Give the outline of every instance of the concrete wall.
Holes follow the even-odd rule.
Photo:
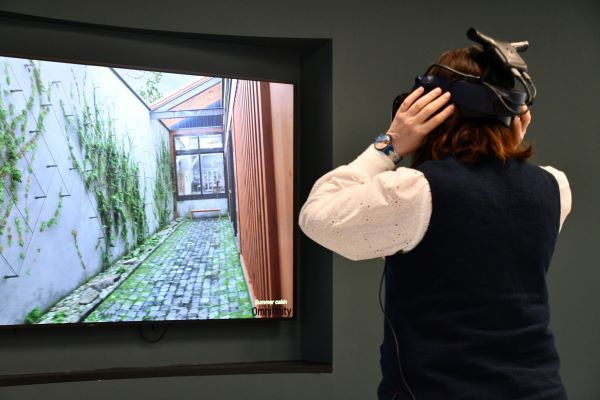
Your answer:
[[[118,140],[123,139],[123,147],[140,167],[141,193],[146,188],[146,212],[149,231],[154,233],[158,224],[152,205],[156,163],[156,151],[159,147],[161,136],[166,140],[169,132],[160,123],[149,119],[149,111],[109,68],[43,61],[39,65],[43,84],[50,87],[50,103],[36,150],[28,152],[18,165],[23,174],[22,181],[17,188],[17,197],[6,227],[13,233],[12,245],[6,233],[0,240],[3,248],[0,269],[1,275],[19,275],[10,279],[0,279],[0,324],[20,324],[31,310],[37,308],[44,310],[69,293],[81,283],[97,273],[102,268],[103,232],[94,193],[86,189],[80,174],[74,168],[67,140],[73,145],[73,154],[80,164],[82,157],[75,128],[67,124],[59,101],[64,102],[67,111],[82,116],[84,102],[78,98],[76,82],[93,111],[93,91],[105,119],[113,118],[114,129]],[[32,89],[26,59],[0,57],[0,63],[7,63],[10,83],[2,82],[2,88],[23,90],[2,97],[6,108],[13,103],[16,115],[23,109]],[[27,130],[35,130],[41,101],[37,100],[27,118]],[[109,252],[111,260],[117,259],[126,250],[126,242],[119,238]],[[56,225],[42,229],[43,222],[52,219],[60,202],[61,206]],[[23,246],[19,245],[17,235],[17,218],[23,227]],[[73,235],[74,229],[77,233],[77,245],[81,254],[80,259]],[[127,242],[135,243],[131,228]],[[132,148],[128,146],[127,135],[132,139]],[[26,188],[28,179],[30,187],[28,194]],[[46,104],[46,94],[41,102]],[[27,140],[34,134],[28,133]]]
[[[177,201],[177,212],[180,217],[189,217],[190,210],[211,209],[220,209],[222,214],[228,213],[228,206],[226,198],[218,198],[216,199],[207,199],[191,200]],[[195,213],[194,218],[199,218],[205,216],[212,216],[219,215],[215,212],[207,212],[203,213]]]
[[[372,140],[375,135],[388,127],[391,101],[444,50],[469,45],[464,33],[470,25],[499,38],[531,40],[531,47],[526,57],[539,90],[527,138],[536,142],[536,163],[553,165],[567,172],[573,191],[573,211],[563,227],[549,276],[552,322],[562,363],[562,374],[571,399],[600,399],[600,347],[596,345],[600,332],[599,293],[600,272],[596,251],[599,235],[600,173],[596,158],[600,142],[600,128],[596,112],[600,82],[596,69],[600,62],[600,7],[595,1],[572,1],[528,2],[509,0],[502,3],[434,0],[426,2],[388,1],[384,2],[307,0],[298,2],[267,1],[259,3],[236,0],[219,2],[175,0],[169,3],[119,2],[112,0],[90,3],[59,0],[51,2],[2,1],[0,9],[119,26],[232,35],[333,38],[333,153],[334,167],[353,160]],[[383,265],[381,260],[353,262],[335,255],[333,264],[334,284],[334,374],[295,374],[211,376],[53,384],[0,389],[3,400],[78,398],[84,395],[86,399],[150,399],[203,397],[217,399],[373,399],[379,378],[378,352],[382,337],[383,319],[378,307],[377,291]],[[154,355],[145,362],[170,361],[166,353],[180,352],[179,360],[204,359],[198,349],[207,337],[201,328],[166,337],[166,341],[153,346],[135,342],[135,332],[119,336],[124,341],[108,353],[104,350],[110,343],[87,343],[96,349],[97,358],[110,358],[113,363],[132,364],[142,357],[130,359],[137,349]],[[67,338],[49,341],[35,350],[53,358],[63,356],[69,344]],[[16,359],[31,346],[16,335],[10,343],[20,343],[13,353],[6,343],[0,350]],[[236,333],[231,331],[232,351],[243,353],[253,349],[237,346]],[[16,372],[25,368],[15,362],[10,370]]]

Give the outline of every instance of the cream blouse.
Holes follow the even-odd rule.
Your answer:
[[[299,226],[308,237],[323,246],[351,260],[361,260],[392,255],[401,250],[410,251],[422,240],[428,227],[432,208],[431,194],[428,182],[423,173],[415,169],[404,167],[396,168],[391,160],[370,144],[356,159],[329,172],[317,180],[299,214]],[[550,166],[539,166],[555,176],[559,186],[561,209],[559,230],[570,211],[572,199],[568,180],[563,172]]]

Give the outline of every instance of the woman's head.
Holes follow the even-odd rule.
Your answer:
[[[533,150],[531,145],[523,148],[520,135],[510,127],[507,127],[497,120],[478,118],[461,118],[460,113],[456,111],[438,127],[428,134],[423,144],[415,151],[411,165],[414,167],[429,159],[441,159],[448,155],[452,155],[458,159],[469,162],[476,162],[486,158],[494,157],[503,160],[510,158],[525,159],[531,157]],[[474,51],[471,47],[444,52],[438,59],[438,63],[446,65],[461,72],[473,75],[481,75],[486,66],[480,52]],[[446,79],[456,78],[456,74],[446,69],[434,66],[429,73]]]

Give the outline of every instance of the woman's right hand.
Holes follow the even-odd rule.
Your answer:
[[[438,126],[455,111],[455,105],[451,104],[447,106],[435,116],[431,116],[449,102],[450,96],[449,92],[442,94],[442,90],[438,87],[423,95],[424,90],[423,87],[418,87],[407,96],[400,106],[387,132],[392,138],[392,144],[396,153],[401,156],[408,155],[417,149],[422,143],[425,138],[432,130]]]

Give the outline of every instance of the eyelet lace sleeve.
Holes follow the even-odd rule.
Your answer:
[[[360,260],[386,256],[394,254],[400,250],[408,251],[415,247],[423,237],[428,226],[431,213],[431,195],[429,185],[421,171],[404,167],[395,168],[394,163],[370,145],[359,157],[349,164],[340,166],[321,177],[314,185],[300,212],[299,225],[305,234],[319,244],[351,260]]]
[[[572,196],[569,182],[564,172],[555,168],[551,166],[539,166],[549,172],[554,176],[557,181],[559,186],[561,211],[560,209],[560,218],[559,233],[562,228],[564,222],[568,214],[570,213],[572,205]]]

